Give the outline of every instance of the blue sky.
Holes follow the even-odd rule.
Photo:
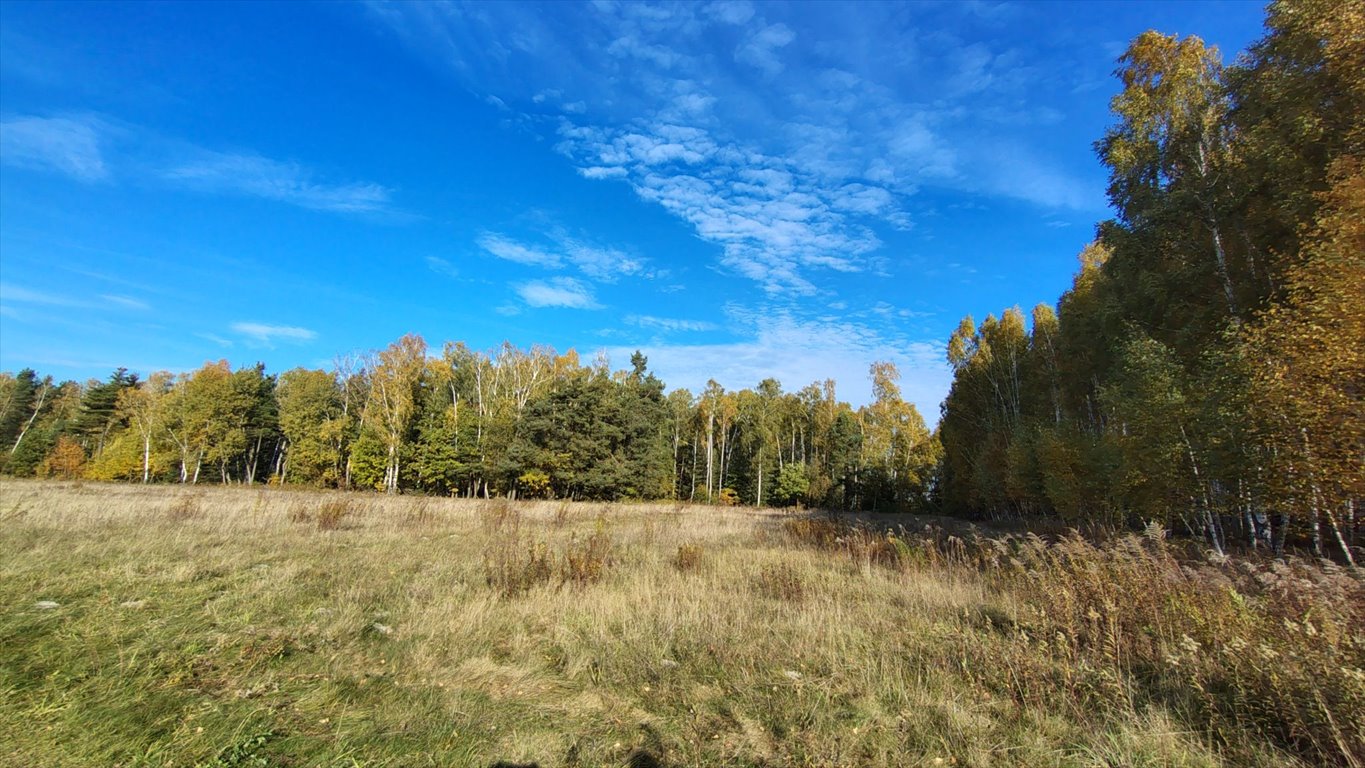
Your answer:
[[[1106,212],[1103,171],[1090,148],[1108,123],[1115,57],[1144,29],[1199,35],[1231,57],[1262,33],[1259,3],[728,3],[703,4],[155,4],[5,3],[0,6],[0,371],[30,366],[62,378],[106,377],[113,368],[186,370],[210,360],[326,368],[336,354],[382,347],[407,331],[487,349],[504,341],[577,349],[586,360],[602,349],[619,368],[638,347],[669,386],[701,387],[709,377],[737,389],[774,375],[790,390],[833,376],[843,399],[866,402],[871,361],[897,362],[906,394],[932,423],[949,381],[941,345],[961,317],[1054,300],[1069,284],[1077,254]]]

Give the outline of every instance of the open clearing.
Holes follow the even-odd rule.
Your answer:
[[[960,765],[1356,765],[1363,759],[1360,584],[1353,576],[1315,566],[1199,566],[1200,581],[1170,558],[1167,545],[1134,539],[1101,550],[1072,539],[1065,559],[1026,536],[991,545],[946,539],[840,534],[828,524],[788,515],[706,507],[483,501],[264,489],[155,487],[4,481],[0,488],[0,765],[485,766],[501,761],[557,766],[648,765]],[[1274,582],[1298,580],[1292,604]]]

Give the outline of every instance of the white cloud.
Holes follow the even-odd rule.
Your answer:
[[[590,287],[574,278],[557,277],[546,280],[534,280],[514,286],[515,290],[525,303],[533,307],[553,307],[583,309],[597,309],[601,306],[597,303]]]
[[[954,16],[975,12],[952,4],[911,15],[891,4],[758,6],[744,1],[686,5],[601,2],[582,24],[545,7],[532,12],[511,4],[482,6],[477,14],[456,6],[390,7],[384,20],[423,52],[448,61],[475,89],[497,92],[507,100],[541,104],[541,120],[558,120],[558,150],[572,159],[584,178],[619,181],[692,226],[701,238],[717,246],[722,265],[775,294],[813,294],[824,270],[877,272],[881,242],[875,227],[911,228],[913,195],[930,186],[970,195],[1024,200],[1042,207],[1103,211],[1102,189],[1015,138],[1023,126],[1069,118],[1037,93],[1070,78],[993,39],[961,39],[940,30],[962,27]]]
[[[191,158],[175,164],[160,174],[168,181],[205,192],[247,195],[282,202],[312,210],[348,213],[381,213],[390,211],[391,189],[372,183],[331,184],[317,181],[313,172],[296,163],[278,161],[249,153],[226,153],[200,149],[193,152]]]
[[[527,246],[498,233],[485,233],[478,238],[476,242],[485,251],[498,258],[526,265],[540,266],[550,268],[558,268],[562,262],[558,255]]]
[[[317,337],[316,332],[302,327],[264,324],[251,322],[238,322],[231,325],[230,329],[252,341],[265,346],[270,346],[276,341],[299,343],[310,341]]]
[[[88,308],[92,306],[90,302],[76,298],[42,291],[38,291],[11,284],[0,284],[0,301],[75,308]]]
[[[108,302],[124,308],[142,311],[150,309],[150,307],[146,302],[126,296],[105,294],[100,297]]]
[[[643,262],[618,249],[593,245],[566,238],[561,241],[570,261],[586,276],[592,279],[604,282],[615,282],[619,277],[643,274],[644,267]]]
[[[445,276],[454,278],[459,277],[459,271],[453,264],[446,260],[435,256],[427,256],[425,259],[428,268],[437,273]]]
[[[736,60],[753,65],[771,76],[780,73],[784,67],[779,55],[779,49],[789,45],[796,37],[795,33],[783,23],[776,23],[758,31],[734,52]]]
[[[109,175],[101,150],[99,132],[101,124],[95,119],[49,118],[26,116],[0,121],[0,158],[4,163],[19,167],[60,172],[85,183],[105,180]]]
[[[881,245],[870,229],[851,223],[841,211],[860,213],[894,210],[894,199],[888,191],[863,184],[831,188],[826,178],[785,161],[735,144],[721,145],[703,129],[669,123],[640,123],[616,133],[598,128],[562,123],[560,150],[574,158],[590,158],[597,163],[615,163],[613,175],[625,177],[639,196],[658,204],[694,226],[699,236],[720,246],[724,265],[760,283],[768,292],[814,293],[814,286],[802,273],[811,267],[853,272],[863,269],[861,258]],[[591,176],[606,177],[600,170]]]
[[[623,168],[617,167],[591,166],[589,167],[582,167],[577,169],[580,174],[586,178],[593,179],[618,178],[627,176],[627,171]]]
[[[92,298],[85,298],[31,289],[11,284],[0,284],[0,300],[5,302],[77,309],[106,310],[112,308],[144,311],[151,308],[146,302],[131,297],[112,294],[102,294]]]
[[[713,322],[658,317],[643,315],[628,315],[625,319],[626,323],[645,329],[652,329],[667,332],[696,332],[717,330],[718,326]]]
[[[544,236],[554,242],[554,247],[549,249],[520,241],[499,233],[484,233],[476,241],[483,250],[499,258],[517,263],[549,269],[559,269],[568,264],[577,268],[585,277],[600,282],[614,282],[621,277],[646,276],[645,261],[617,248],[586,242],[568,234],[559,227]]]
[[[755,15],[754,5],[746,0],[724,0],[711,3],[705,7],[704,13],[709,16],[726,24],[737,26],[745,24]]]

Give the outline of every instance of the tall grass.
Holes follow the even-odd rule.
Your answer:
[[[1118,717],[1135,717],[1157,706],[1206,735],[1228,755],[1249,761],[1262,744],[1271,743],[1314,764],[1365,765],[1365,586],[1358,577],[1332,565],[1291,560],[1230,561],[1182,559],[1163,535],[1121,536],[1100,545],[1072,533],[1048,542],[1034,534],[965,539],[932,530],[916,533],[879,531],[822,520],[792,520],[783,529],[795,541],[861,562],[916,572],[961,571],[980,579],[1009,600],[980,612],[978,619],[1000,639],[971,646],[963,670],[976,685],[1029,706],[1064,706],[1073,717],[1100,710]]]
[[[1165,542],[1132,538],[1098,545],[1076,538],[955,538],[939,531],[883,532],[741,509],[460,500],[233,488],[196,489],[2,482],[0,503],[0,766],[489,765],[499,761],[547,766],[662,765],[818,766],[1359,765],[1362,757],[1361,586],[1350,575],[1301,563],[1213,564],[1184,558]],[[321,523],[327,509],[341,510],[334,525]]]

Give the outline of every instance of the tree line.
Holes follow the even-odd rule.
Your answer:
[[[151,482],[287,483],[459,495],[587,499],[671,499],[723,504],[818,505],[832,508],[893,511],[925,506],[938,457],[937,442],[912,404],[902,399],[894,364],[873,364],[874,403],[857,409],[837,399],[833,380],[785,393],[777,380],[767,378],[752,389],[728,391],[712,380],[702,392],[666,389],[637,352],[629,370],[612,371],[603,357],[585,365],[572,350],[564,355],[540,346],[525,350],[507,344],[486,353],[448,342],[437,354],[413,334],[371,354],[338,358],[330,371],[298,368],[273,376],[260,365],[233,370],[225,360],[179,375],[159,371],[143,379],[120,369],[106,381],[56,383],[29,370],[0,378],[0,464],[5,473]]]
[[[1115,122],[1095,147],[1109,174],[1108,197],[1117,216],[1098,225],[1096,240],[1080,254],[1081,268],[1055,308],[1040,304],[1027,320],[1017,307],[977,323],[967,316],[949,340],[948,357],[956,375],[942,413],[942,498],[950,509],[983,515],[1057,518],[1070,523],[1093,521],[1134,526],[1150,520],[1187,529],[1221,552],[1231,539],[1279,551],[1294,530],[1315,550],[1351,561],[1365,474],[1365,6],[1328,0],[1285,0],[1269,6],[1265,36],[1231,67],[1199,39],[1147,32],[1136,39],[1118,62],[1122,91],[1111,101]]]

